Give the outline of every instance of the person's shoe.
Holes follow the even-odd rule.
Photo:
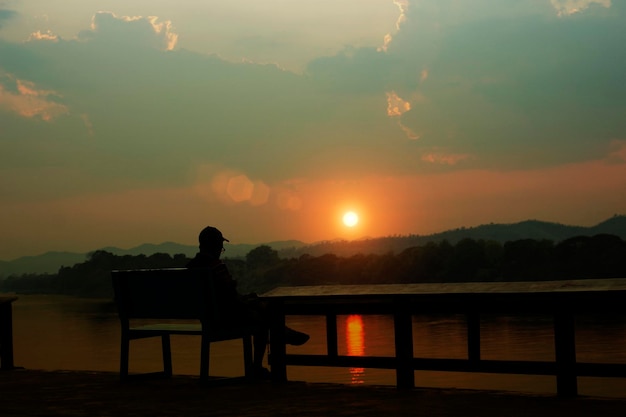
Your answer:
[[[259,381],[267,381],[271,379],[271,373],[267,368],[263,367],[254,367],[253,372],[253,379]]]
[[[285,327],[285,340],[286,344],[297,346],[303,345],[308,341],[310,337],[308,334],[294,330],[288,327]]]

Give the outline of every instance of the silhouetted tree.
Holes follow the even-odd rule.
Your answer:
[[[626,272],[626,244],[623,240],[616,236],[604,234],[600,234],[593,237],[581,236],[564,240],[555,247],[555,258],[558,263],[557,275],[561,278],[566,279],[584,278],[592,276],[599,278],[624,277]]]
[[[248,268],[253,270],[260,268],[266,268],[276,264],[280,261],[277,251],[272,249],[269,245],[261,245],[251,250],[246,256],[246,261]]]
[[[552,241],[527,239],[505,242],[464,239],[453,245],[445,240],[438,243],[430,242],[404,250],[395,256],[393,252],[382,254],[362,253],[344,258],[331,253],[320,256],[302,255],[298,258],[280,259],[277,251],[264,244],[249,252],[245,260],[224,258],[224,261],[239,284],[241,292],[264,292],[278,286],[300,285],[365,284],[426,282],[505,281],[533,281],[551,279],[580,279],[626,277],[626,242],[614,235],[600,234],[592,237],[581,236],[565,240],[556,245]],[[61,267],[57,274],[26,274],[19,277],[11,276],[0,281],[0,291],[56,293],[85,296],[109,297],[111,293],[110,270],[115,269],[130,269],[184,267],[189,261],[184,254],[172,256],[165,254],[117,256],[106,251],[95,251],[90,254],[85,262],[68,267]]]
[[[522,239],[505,243],[501,269],[504,280],[509,281],[540,280],[555,279],[554,272],[554,261],[553,257],[554,249],[553,241],[545,240]]]

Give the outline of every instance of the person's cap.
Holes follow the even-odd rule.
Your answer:
[[[221,245],[224,241],[229,242],[229,240],[223,237],[221,231],[216,228],[211,226],[207,226],[200,232],[199,237],[199,242],[201,245],[214,243],[218,243]]]

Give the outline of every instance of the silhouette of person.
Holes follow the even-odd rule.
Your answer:
[[[231,275],[227,267],[220,258],[224,249],[223,244],[230,241],[222,236],[221,231],[214,227],[208,225],[199,233],[199,251],[191,261],[187,264],[187,268],[208,268],[212,270],[213,287],[216,292],[215,300],[218,304],[218,311],[224,312],[224,326],[234,326],[245,324],[253,326],[253,368],[254,376],[259,379],[269,379],[270,371],[263,367],[264,354],[269,340],[269,321],[266,306],[254,293],[245,295],[240,294],[237,290],[237,282]],[[294,345],[302,345],[308,341],[310,335],[285,327],[285,333],[286,343]]]

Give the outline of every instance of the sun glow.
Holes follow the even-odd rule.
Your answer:
[[[345,226],[349,227],[353,227],[357,225],[359,221],[359,217],[358,217],[357,213],[356,213],[352,211],[348,211],[350,212],[346,212],[343,216],[343,222]]]

